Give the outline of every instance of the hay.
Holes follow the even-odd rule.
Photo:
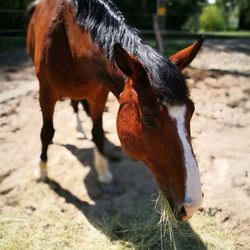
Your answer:
[[[86,221],[82,215],[75,215],[70,219],[66,214],[56,211],[49,211],[41,215],[41,213],[31,213],[30,215],[19,210],[13,210],[5,212],[2,211],[0,215],[0,250],[17,250],[71,249],[92,250],[90,249],[114,250],[137,249],[182,249],[180,250],[215,249],[234,249],[233,240],[230,236],[219,227],[211,217],[202,215],[198,215],[193,218],[190,223],[182,223],[178,222],[176,227],[168,213],[168,209],[166,204],[164,213],[156,213],[154,208],[150,206],[142,208],[133,214],[117,216],[112,216],[99,221],[92,225]],[[163,206],[166,201],[162,200],[158,200],[158,205]],[[171,230],[168,224],[169,221],[173,226]]]
[[[188,222],[180,222],[176,220],[166,196],[160,192],[155,205],[157,213],[150,207],[140,211],[132,216],[122,217],[113,217],[105,220],[104,224],[106,229],[105,234],[113,241],[118,241],[124,248],[121,249],[163,249],[195,250],[199,249],[214,250],[228,250],[235,249],[233,239],[233,237],[217,225],[214,219],[208,216],[199,214],[195,216]]]
[[[0,250],[42,250],[46,249],[50,250],[67,249],[80,249],[84,250],[99,249],[113,249],[112,244],[105,235],[100,233],[82,221],[68,218],[64,215],[53,212],[45,215],[47,216],[35,215],[30,216],[20,211],[12,211],[5,214],[0,214]],[[91,237],[94,234],[96,238]]]
[[[173,212],[172,211],[170,204],[164,193],[160,190],[159,193],[158,198],[157,198],[155,207],[160,216],[160,220],[159,220],[158,224],[160,228],[161,240],[161,249],[164,249],[164,245],[166,245],[166,244],[164,240],[167,236],[166,237],[167,232],[169,235],[170,247],[172,243],[174,250],[176,249],[176,245],[174,235],[174,230],[177,226],[177,222]]]

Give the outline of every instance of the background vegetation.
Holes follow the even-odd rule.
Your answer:
[[[166,0],[167,9],[166,26],[168,30],[205,31],[232,30],[250,30],[250,0],[216,0],[216,4],[210,5],[207,1],[209,0],[194,0],[190,1],[182,0]],[[140,0],[136,1],[126,0],[113,0],[114,2],[125,15],[130,23],[137,27],[139,29],[153,29],[152,24],[152,17],[154,13],[156,13],[156,1],[148,0]],[[0,28],[2,32],[5,29],[25,29],[26,24],[25,19],[25,12],[26,6],[33,0],[1,0],[0,7]]]

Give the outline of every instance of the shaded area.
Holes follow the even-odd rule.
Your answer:
[[[140,200],[135,201],[133,197],[125,194],[132,188],[131,184],[125,183],[121,180],[122,172],[126,169],[112,169],[117,180],[112,185],[112,190],[106,189],[97,182],[96,174],[93,166],[93,154],[92,149],[80,149],[73,145],[68,144],[62,145],[70,151],[81,162],[83,166],[91,166],[91,170],[84,180],[85,185],[89,195],[95,203],[94,205],[88,203],[80,199],[68,190],[64,188],[57,182],[51,179],[46,182],[54,192],[59,196],[64,198],[66,202],[73,205],[84,214],[90,223],[95,227],[107,235],[113,241],[121,241],[125,244],[133,245],[137,249],[174,249],[167,228],[165,233],[161,231],[161,227],[157,224],[159,220],[159,214],[153,209],[153,204],[148,202],[150,196],[156,196],[154,187],[149,189],[145,188],[144,193],[139,193]],[[177,249],[208,249],[200,238],[193,230],[189,223],[183,223],[179,222],[177,227],[174,232]],[[126,170],[129,175],[133,176],[133,169],[137,166],[129,166]],[[140,168],[140,173],[141,178],[148,174],[144,168]],[[126,160],[126,157],[120,151],[120,160]],[[123,204],[133,204],[133,210]],[[112,148],[112,143],[108,142],[108,148]],[[137,193],[140,191],[134,189],[133,192]],[[79,151],[81,151],[81,155],[79,158]],[[113,149],[117,150],[113,145]],[[117,193],[113,189],[117,189]],[[121,203],[119,207],[119,200]]]
[[[160,218],[149,204],[145,203],[143,209],[139,209],[130,214],[124,214],[120,211],[114,208],[112,209],[106,209],[106,213],[100,213],[103,209],[103,205],[101,200],[95,200],[96,204],[94,205],[90,205],[78,198],[69,191],[61,187],[60,184],[52,180],[48,180],[48,184],[59,196],[64,198],[66,202],[73,205],[85,215],[89,222],[108,236],[113,241],[123,241],[125,245],[129,243],[133,245],[137,249],[174,249],[173,244],[174,244],[171,240],[167,228],[166,232],[161,234],[160,226],[156,224]],[[207,249],[207,248],[200,238],[193,230],[189,223],[183,223],[179,222],[177,227],[174,231],[175,244],[177,249]],[[127,200],[128,203],[133,201]]]
[[[219,39],[207,39],[205,43],[205,47],[212,50],[217,51],[218,51],[239,52],[248,54],[249,56],[250,50],[250,39],[223,39],[225,40]]]
[[[0,68],[5,67],[10,67],[17,68],[21,66],[25,67],[30,66],[32,65],[31,61],[27,53],[25,46],[25,38],[15,39],[5,39],[1,38],[0,41]]]

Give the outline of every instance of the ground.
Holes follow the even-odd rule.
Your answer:
[[[110,95],[104,115],[104,127],[107,139],[107,151],[116,157],[109,163],[119,186],[119,192],[113,196],[104,194],[96,180],[96,174],[93,168],[93,144],[91,140],[91,123],[84,111],[80,110],[80,116],[87,139],[78,139],[73,120],[73,112],[68,100],[59,102],[56,107],[54,144],[49,148],[49,183],[36,183],[34,173],[38,166],[40,143],[41,114],[38,102],[38,83],[31,63],[26,54],[25,49],[5,50],[0,53],[0,180],[0,223],[11,228],[14,221],[19,223],[21,228],[33,228],[34,235],[27,235],[32,239],[36,237],[37,241],[31,240],[33,249],[50,248],[46,244],[46,235],[33,236],[39,231],[59,236],[60,241],[65,241],[65,249],[70,249],[61,228],[74,228],[72,241],[80,241],[84,249],[117,249],[115,244],[109,242],[115,239],[107,233],[103,223],[96,222],[110,216],[131,215],[131,211],[139,211],[157,197],[156,183],[150,173],[142,163],[131,160],[118,148],[120,144],[116,133],[115,122],[118,105],[114,97]],[[217,227],[233,237],[233,249],[250,249],[250,183],[249,179],[250,141],[250,40],[244,40],[208,40],[197,58],[185,72],[190,90],[196,109],[192,122],[192,134],[194,150],[200,168],[204,194],[203,211],[199,214],[214,219]],[[8,231],[8,235],[13,234],[13,238],[2,236],[0,228],[0,249],[19,249],[20,243],[15,241],[19,228]],[[59,242],[53,242],[54,249],[58,249],[55,245]],[[78,232],[83,233],[80,238]],[[180,249],[189,249],[182,246]],[[22,249],[27,249],[22,244]]]

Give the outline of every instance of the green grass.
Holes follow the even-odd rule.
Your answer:
[[[250,31],[221,31],[217,32],[209,32],[206,34],[213,36],[218,36],[222,38],[224,37],[225,38],[250,38]]]
[[[192,44],[196,39],[176,39],[168,38],[164,40],[165,53],[164,54],[168,57],[172,55],[182,49],[183,49],[188,46]],[[153,39],[147,39],[146,41],[148,45],[153,46],[151,47],[156,47],[156,41]]]
[[[169,38],[165,40],[166,55],[169,56],[173,54],[179,50],[184,48],[192,43],[195,39],[178,39],[180,40],[174,39]],[[0,52],[3,51],[11,49],[20,48],[22,48],[26,46],[26,39],[25,37],[11,38],[4,37],[0,37]],[[156,45],[154,38],[148,38],[146,41],[150,46],[155,47]]]
[[[182,35],[181,34],[177,35],[172,35],[170,34],[165,36],[164,38],[166,50],[166,53],[168,56],[182,48],[183,48],[191,43],[199,37],[203,35],[205,35],[207,39],[220,38],[220,39],[239,38],[249,38],[250,40],[250,31],[221,31],[217,32],[206,32],[190,33],[190,34],[187,32]],[[24,47],[26,42],[26,38],[24,37],[0,37],[0,51],[13,48]],[[146,35],[145,38],[148,44],[154,47],[156,46],[155,38],[154,35]],[[178,41],[178,43],[175,42]]]
[[[180,50],[193,43],[197,38],[202,36],[204,33],[201,32],[194,35],[193,34],[189,35],[187,34],[175,36],[173,35],[168,35],[164,37],[165,53],[165,55],[169,57],[170,56]],[[218,32],[207,32],[206,34],[206,38],[208,39],[219,38],[219,39],[248,38],[250,39],[250,31],[222,31]],[[8,37],[0,37],[0,51],[4,51],[4,50],[16,48],[25,47],[26,43],[26,38],[24,37],[14,37],[16,38]],[[155,38],[153,35],[148,35],[144,37],[146,38],[145,39],[148,44],[153,47],[156,47],[156,43]]]
[[[26,38],[24,37],[18,37],[14,38],[8,37],[0,37],[0,52],[3,51],[11,49],[26,47]],[[190,44],[191,44],[193,40],[191,39],[180,39],[177,43],[176,40],[171,39],[167,39],[166,42],[165,46],[167,49],[167,55],[170,55]],[[148,44],[154,47],[155,47],[156,43],[154,39],[155,38],[151,38],[146,40]]]

